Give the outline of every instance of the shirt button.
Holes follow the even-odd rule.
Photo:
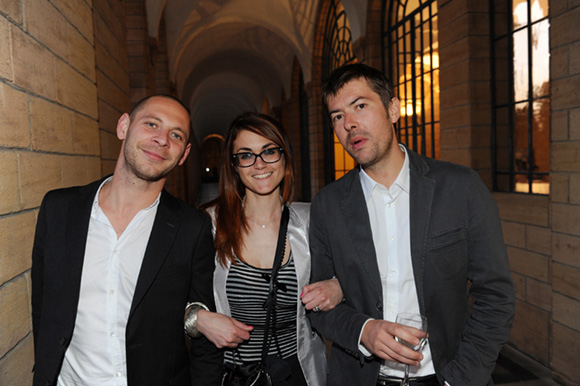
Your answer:
[[[394,236],[391,236],[390,239],[392,241],[394,241]]]
[[[115,337],[117,335],[113,332],[111,332],[110,335],[111,337]]]
[[[113,290],[109,290],[109,294],[111,294],[111,295],[115,293],[115,291]]]
[[[121,377],[121,373],[119,372],[117,372],[116,375],[116,377]]]
[[[391,273],[392,275],[396,275],[396,270],[392,270]]]

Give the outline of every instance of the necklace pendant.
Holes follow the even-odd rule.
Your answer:
[[[262,229],[265,229],[266,227],[266,225],[261,225]]]

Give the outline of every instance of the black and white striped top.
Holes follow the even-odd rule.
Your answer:
[[[239,345],[237,351],[230,349],[225,352],[225,362],[232,363],[235,358],[235,363],[259,361],[261,356],[267,310],[263,307],[268,295],[271,269],[260,269],[247,264],[236,258],[236,264],[230,266],[226,284],[226,291],[232,317],[255,328],[250,334],[250,339]],[[289,261],[280,268],[277,279],[278,285],[275,313],[276,319],[275,326],[270,325],[269,354],[277,354],[284,359],[297,353],[297,335],[296,328],[298,288],[294,260],[291,252]]]

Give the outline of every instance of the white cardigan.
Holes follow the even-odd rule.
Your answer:
[[[319,386],[326,385],[327,367],[326,348],[320,336],[312,330],[310,323],[306,315],[306,311],[298,295],[297,302],[297,336],[298,358],[306,380],[309,386]],[[294,260],[298,284],[298,293],[300,293],[303,286],[309,283],[311,268],[310,253],[308,239],[310,204],[306,203],[293,203],[289,205],[289,212],[288,237]],[[226,290],[226,282],[229,270],[229,262],[227,267],[223,267],[216,259],[216,266],[214,274],[213,287],[217,311],[226,315],[231,316]],[[214,223],[213,231],[215,236],[214,206],[207,209]]]

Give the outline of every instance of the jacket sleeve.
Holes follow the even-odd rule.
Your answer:
[[[196,250],[193,257],[192,274],[192,283],[189,300],[191,302],[201,302],[207,306],[212,311],[216,311],[213,293],[213,276],[215,265],[214,260],[215,252],[211,228],[211,222],[209,216],[204,215],[204,221],[201,232],[198,236],[198,240]],[[193,385],[208,386],[220,385],[223,369],[223,352],[203,336],[191,340],[191,368]]]
[[[439,372],[450,385],[486,385],[489,381],[500,350],[509,337],[515,311],[515,297],[508,259],[501,228],[497,207],[487,188],[475,172],[471,171],[473,175],[467,191],[469,213],[468,222],[468,279],[471,284],[469,294],[472,301],[471,310],[464,328],[460,342],[453,359]]]
[[[309,312],[308,315],[311,321],[313,328],[325,338],[339,345],[352,355],[362,358],[362,354],[358,348],[358,341],[360,333],[364,324],[371,316],[361,313],[350,306],[348,297],[346,294],[346,302],[340,304],[331,311],[319,312]],[[311,283],[332,278],[336,275],[330,244],[327,227],[329,223],[328,216],[324,216],[323,213],[328,213],[329,208],[322,208],[323,202],[318,195],[311,205],[309,237],[312,263]],[[346,283],[340,283],[344,290]]]

